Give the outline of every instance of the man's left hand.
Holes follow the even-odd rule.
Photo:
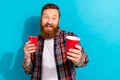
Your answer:
[[[77,45],[75,45],[75,49],[69,49],[69,52],[67,52],[67,58],[70,60],[76,65],[80,62],[80,59],[82,55],[81,50],[82,52],[82,50],[81,46]]]

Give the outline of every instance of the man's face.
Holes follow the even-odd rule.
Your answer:
[[[55,35],[58,29],[59,17],[59,13],[57,9],[47,9],[43,10],[43,11],[41,19],[41,33],[42,37],[46,38],[47,39],[53,38]]]

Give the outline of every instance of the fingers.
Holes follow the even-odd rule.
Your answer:
[[[32,42],[31,41],[27,41],[29,42],[26,42],[24,49],[28,51],[31,50],[36,49],[35,45],[30,43]]]
[[[31,41],[27,41],[24,47],[24,49],[25,57],[30,58],[31,57],[31,53],[34,53],[36,50],[36,48],[34,44],[31,44]]]
[[[69,49],[69,52],[78,54],[81,53],[82,49],[81,46],[77,45],[75,45],[75,49]]]
[[[67,56],[70,57],[74,58],[78,58],[79,55],[74,53],[67,52]]]
[[[75,45],[76,50],[77,49],[82,50],[82,47],[78,45]]]
[[[76,54],[80,54],[81,50],[75,49],[69,49],[69,52],[72,53]]]
[[[71,60],[74,64],[77,64],[79,62],[80,58],[80,56],[76,54],[72,53],[67,53],[67,59]]]
[[[32,50],[24,52],[27,54],[31,54],[35,52],[37,50]]]
[[[73,63],[77,63],[78,61],[78,59],[76,58],[70,57],[72,56],[67,56],[67,59],[71,60]]]
[[[34,46],[34,44],[31,44],[31,41],[27,41],[29,42],[26,42],[25,47],[26,48]]]
[[[76,64],[77,63],[78,63],[82,54],[81,52],[82,50],[81,46],[77,45],[75,45],[75,49],[69,49],[69,52],[67,52],[67,58],[72,61],[72,62]]]

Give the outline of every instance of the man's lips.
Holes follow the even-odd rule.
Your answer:
[[[44,27],[53,27],[51,25],[47,25]]]
[[[46,27],[45,25],[45,28],[50,29],[52,29],[52,26],[51,25],[47,25]]]

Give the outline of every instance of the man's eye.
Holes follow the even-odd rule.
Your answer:
[[[49,16],[44,16],[44,19],[47,19],[48,17]]]
[[[57,18],[52,18],[52,20],[55,20]]]

